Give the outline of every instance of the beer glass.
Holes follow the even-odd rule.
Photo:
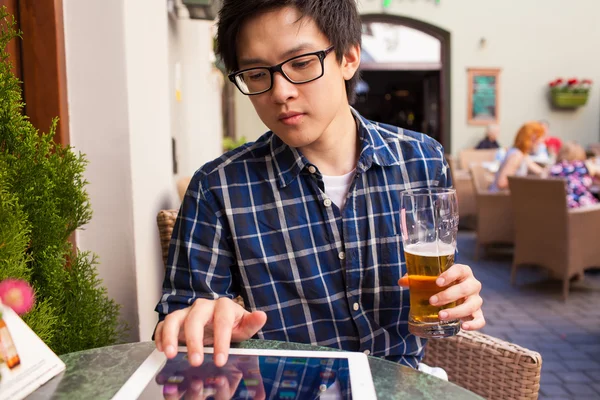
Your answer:
[[[437,277],[453,265],[456,248],[456,239],[458,227],[458,208],[455,190],[451,189],[417,189],[401,192],[401,223],[404,251],[408,275],[410,299],[409,331],[417,336],[425,338],[438,338],[451,336],[457,334],[460,330],[460,320],[440,321],[438,315],[442,309],[455,307],[456,303],[447,304],[441,307],[431,305],[429,301],[430,297],[446,289],[436,285]]]

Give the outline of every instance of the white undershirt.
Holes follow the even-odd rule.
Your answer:
[[[345,204],[348,191],[352,182],[353,177],[355,173],[355,170],[353,170],[345,175],[337,176],[330,176],[322,175],[324,185],[325,193],[330,199],[336,205],[342,210]]]

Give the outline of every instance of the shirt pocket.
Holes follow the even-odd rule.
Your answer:
[[[380,237],[378,241],[377,252],[377,276],[378,284],[374,282],[375,286],[380,290],[380,294],[382,298],[382,302],[386,304],[386,308],[398,308],[404,303],[402,299],[407,289],[399,286],[398,281],[406,272],[405,261],[402,242],[402,238],[399,234],[388,236]]]
[[[404,254],[401,235],[397,234],[396,235],[384,236],[378,238],[377,253],[377,265],[379,277],[383,285],[398,286],[397,280],[406,272]]]

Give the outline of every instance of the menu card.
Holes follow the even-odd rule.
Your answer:
[[[0,303],[0,400],[9,399],[23,399],[60,372],[64,371],[66,366],[52,351],[23,321],[10,307],[5,306]]]

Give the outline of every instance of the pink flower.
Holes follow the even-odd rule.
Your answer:
[[[11,307],[17,314],[22,315],[30,311],[33,306],[35,299],[34,292],[31,286],[26,282],[22,280],[12,279],[7,279],[0,282],[0,298],[3,304]]]

